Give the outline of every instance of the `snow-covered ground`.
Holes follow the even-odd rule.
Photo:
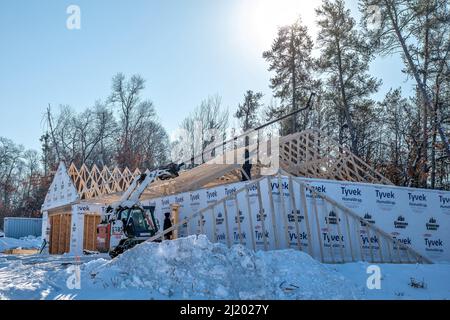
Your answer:
[[[241,246],[234,246],[230,249],[221,244],[212,244],[205,236],[191,237],[160,243],[144,243],[126,252],[114,260],[110,260],[106,255],[82,256],[78,262],[71,255],[53,256],[44,255],[22,256],[0,255],[0,298],[7,299],[446,299],[450,298],[450,265],[380,265],[382,277],[380,290],[369,290],[366,285],[368,263],[354,263],[339,265],[326,265],[318,262],[305,253],[293,250],[285,250],[266,252],[253,252]],[[426,288],[414,288],[410,286],[411,278],[425,283]],[[80,270],[80,282],[77,290],[77,270]]]
[[[0,237],[0,253],[6,251],[4,250],[20,248],[23,249],[33,249],[40,248],[42,241],[40,237],[27,236],[19,239],[3,237]]]

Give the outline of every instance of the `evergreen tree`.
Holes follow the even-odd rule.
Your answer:
[[[327,77],[325,84],[327,88],[327,95],[329,100],[333,101],[341,123],[340,130],[340,138],[343,134],[342,129],[347,129],[350,137],[350,150],[357,155],[361,154],[362,137],[364,129],[364,121],[358,127],[359,120],[357,114],[365,114],[369,112],[374,103],[369,96],[377,91],[381,82],[368,74],[369,64],[373,56],[363,42],[361,36],[355,27],[355,20],[350,16],[350,11],[346,9],[343,0],[331,1],[325,0],[320,8],[316,9],[318,17],[318,23],[320,28],[317,41],[321,48],[321,55],[318,61],[318,68],[324,72]]]
[[[272,118],[276,118],[305,106],[307,102],[312,88],[314,88],[314,82],[312,77],[313,69],[313,60],[311,53],[313,46],[313,42],[306,27],[302,25],[300,17],[296,22],[291,25],[281,27],[278,31],[277,37],[274,41],[270,50],[263,53],[263,57],[270,63],[269,70],[275,72],[270,85],[274,92],[274,97],[281,99],[281,103],[280,107],[273,109],[269,109],[268,117]],[[298,122],[298,117],[292,117],[290,126],[285,122],[282,127],[282,135],[299,130],[305,129],[304,120],[302,125]]]
[[[405,72],[414,79],[422,108],[422,154],[423,172],[427,171],[428,122],[429,114],[433,115],[433,127],[438,133],[441,140],[440,144],[447,157],[450,157],[450,144],[446,132],[445,124],[440,121],[445,110],[438,108],[439,102],[436,102],[436,92],[442,93],[440,85],[431,90],[430,78],[439,74],[439,83],[444,77],[450,60],[449,31],[450,18],[448,0],[360,0],[360,8],[363,13],[362,21],[368,38],[381,54],[389,55],[395,52],[400,52],[405,64]],[[376,22],[373,18],[374,8],[377,14]],[[423,180],[422,185],[426,184],[427,180]]]
[[[258,109],[262,106],[260,101],[263,95],[260,91],[255,93],[251,90],[248,90],[244,96],[244,102],[238,106],[238,108],[234,116],[241,121],[241,128],[243,132],[244,132],[253,128],[259,124],[258,117]]]

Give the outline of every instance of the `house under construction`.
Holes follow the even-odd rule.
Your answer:
[[[396,262],[400,263],[433,262],[431,258],[416,248],[399,240],[399,236],[380,227],[367,216],[355,210],[349,201],[336,198],[314,187],[312,181],[339,181],[348,184],[359,183],[390,187],[392,183],[369,165],[320,131],[306,130],[279,138],[274,144],[273,139],[263,139],[247,148],[253,154],[261,154],[260,149],[273,151],[265,153],[266,162],[258,160],[252,165],[250,174],[243,169],[240,161],[223,161],[230,158],[237,160],[240,148],[235,146],[220,154],[216,152],[202,164],[180,172],[178,177],[168,180],[156,180],[142,193],[141,200],[147,203],[162,199],[169,199],[170,211],[177,212],[178,208],[176,195],[193,193],[203,190],[233,186],[232,191],[213,201],[198,201],[196,207],[183,215],[177,213],[175,223],[172,229],[177,235],[207,234],[211,241],[220,241],[228,245],[240,243],[256,250],[295,248],[303,251],[324,262],[340,262],[362,260],[377,262]],[[98,226],[107,206],[118,200],[135,178],[144,172],[138,169],[97,167],[88,168],[84,164],[79,168],[60,164],[42,207],[43,219],[43,235],[49,243],[49,254],[78,253],[101,250],[106,245],[100,241]],[[270,185],[278,181],[278,194],[270,191]],[[167,231],[161,231],[150,240],[162,239]],[[331,237],[334,242],[329,246],[323,240]],[[219,229],[223,231],[224,237],[218,237]],[[217,225],[222,217],[226,223]],[[287,191],[283,191],[281,185],[287,185]],[[243,175],[250,179],[243,183]],[[276,170],[270,170],[275,162]],[[243,229],[249,230],[244,237]],[[273,152],[274,147],[280,152]]]

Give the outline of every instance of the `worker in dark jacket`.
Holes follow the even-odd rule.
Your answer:
[[[241,181],[244,181],[251,180],[251,175],[252,163],[251,165],[250,160],[249,151],[248,149],[249,148],[245,149],[245,161],[242,167],[243,172],[242,173],[242,177]],[[245,171],[245,175],[244,173]]]
[[[163,229],[166,230],[172,227],[172,224],[170,218],[170,212],[166,212],[165,215],[164,223],[163,225]],[[167,240],[171,240],[172,236],[172,231],[169,231],[169,232],[165,234],[165,239]]]

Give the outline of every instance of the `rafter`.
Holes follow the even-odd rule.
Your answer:
[[[373,168],[351,152],[345,147],[339,144],[325,134],[317,130],[306,130],[301,132],[280,138],[279,145],[279,159],[281,168],[292,175],[304,177],[387,184],[393,184],[384,177]],[[224,155],[220,154],[211,160],[190,170],[181,172],[179,177],[166,181],[158,181],[151,185],[144,195],[148,197],[165,195],[185,191],[190,191],[201,187],[224,184],[239,181],[241,177],[241,164],[223,164]],[[135,177],[142,173],[139,169],[131,170],[127,167],[122,170],[117,167],[111,169],[105,166],[100,170],[95,164],[90,170],[84,163],[78,170],[73,163],[68,169],[68,173],[74,184],[80,199],[93,199],[117,194],[126,190],[132,182]],[[252,166],[252,179],[259,178],[261,174],[261,163]],[[243,152],[243,147],[236,150],[227,151],[225,156],[234,158],[237,152]],[[252,145],[248,147],[253,152],[257,149],[256,145]]]

